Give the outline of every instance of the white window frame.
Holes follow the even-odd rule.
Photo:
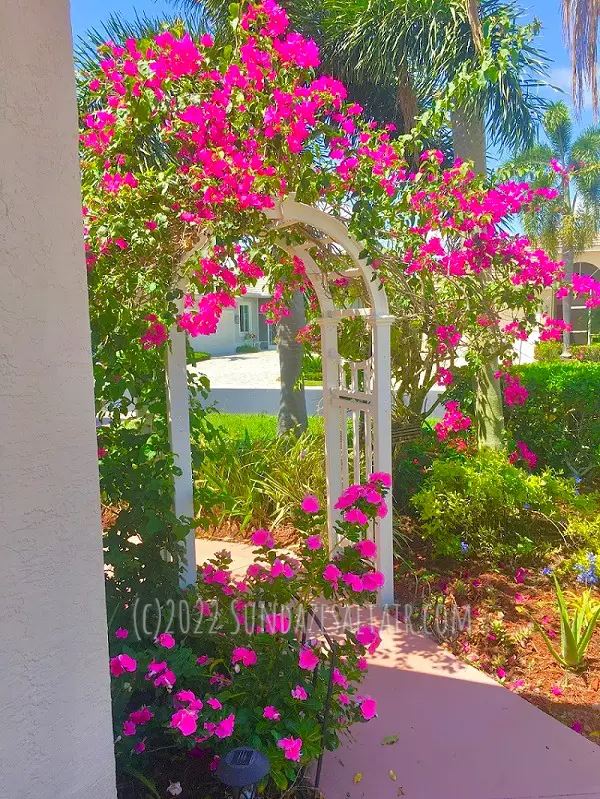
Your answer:
[[[251,327],[251,323],[250,304],[240,304],[239,309],[239,327],[240,333],[246,334],[252,332]],[[245,314],[246,314],[246,318],[244,319]],[[246,325],[247,329],[244,329]]]

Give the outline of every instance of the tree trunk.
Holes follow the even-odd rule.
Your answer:
[[[574,250],[570,248],[564,252],[565,274],[566,280],[570,286],[572,282],[574,263]],[[565,325],[571,325],[571,315],[572,293],[570,289],[568,294],[562,298],[562,315]],[[568,356],[571,344],[571,332],[568,330],[563,330],[563,356]]]
[[[497,359],[492,359],[480,368],[475,379],[476,386],[475,399],[475,416],[477,435],[479,448],[486,447],[500,449],[503,445],[504,417],[500,381],[494,377],[498,364]]]
[[[277,328],[281,386],[277,433],[280,436],[292,431],[298,435],[307,429],[307,413],[304,386],[298,386],[302,370],[303,348],[297,341],[298,332],[306,323],[305,318],[304,297],[302,291],[296,290],[293,294],[289,309],[291,315],[282,317],[278,324]]]
[[[478,443],[479,447],[501,448],[503,442],[502,437],[504,430],[504,416],[500,381],[492,376],[498,371],[498,359],[494,356],[482,367],[476,377],[476,387],[475,410]],[[456,109],[451,116],[454,153],[456,158],[473,161],[475,172],[486,175],[486,157],[485,126],[483,117],[474,113],[469,113],[461,109]]]

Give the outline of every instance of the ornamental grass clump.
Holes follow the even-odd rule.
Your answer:
[[[257,529],[252,535],[255,560],[243,573],[233,572],[230,553],[221,552],[200,567],[198,584],[181,603],[167,602],[155,630],[143,629],[150,616],[141,607],[131,608],[131,622],[111,635],[111,671],[117,756],[121,774],[139,774],[161,794],[162,784],[180,783],[185,788],[190,758],[205,765],[203,780],[209,785],[220,756],[240,744],[262,750],[272,764],[268,781],[282,791],[295,781],[303,767],[326,749],[336,749],[340,734],[356,722],[371,720],[377,711],[376,700],[359,690],[367,668],[366,657],[374,653],[381,639],[377,630],[365,622],[328,640],[312,621],[315,606],[324,596],[339,606],[372,603],[384,579],[375,564],[377,546],[367,535],[374,521],[387,513],[385,498],[390,482],[388,474],[373,474],[365,485],[350,486],[338,500],[343,519],[336,525],[341,545],[332,556],[326,538],[326,514],[315,495],[305,497],[295,519],[303,538],[293,556],[277,547],[269,529]]]

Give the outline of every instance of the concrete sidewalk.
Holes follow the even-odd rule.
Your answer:
[[[325,756],[320,788],[325,799],[447,799],[600,799],[600,748],[477,670],[454,657],[424,635],[408,632],[402,623],[393,623],[381,629],[382,645],[369,662],[369,670],[361,692],[378,700],[378,718],[353,728],[353,738],[345,739],[339,749]],[[253,559],[251,545],[210,540],[196,540],[198,564],[223,548],[232,552],[235,571],[244,571]],[[382,739],[398,735],[397,743],[383,746]],[[354,781],[357,774],[363,775],[358,783]]]

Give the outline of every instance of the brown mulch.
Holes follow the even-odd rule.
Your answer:
[[[251,543],[250,537],[259,525],[249,525],[244,530],[236,520],[227,520],[216,527],[212,525],[207,529],[197,529],[197,538],[214,539],[233,542]],[[290,523],[285,523],[276,527],[269,527],[277,545],[285,548],[289,548],[300,542],[302,537],[298,530]]]
[[[436,598],[451,612],[456,606],[463,614],[468,605],[472,609],[470,630],[438,630],[440,643],[462,659],[492,676],[508,689],[517,693],[539,708],[587,737],[595,743],[600,744],[600,627],[593,635],[584,667],[578,672],[564,669],[553,657],[532,620],[533,617],[542,625],[556,649],[560,653],[560,627],[553,582],[538,569],[521,573],[522,582],[517,581],[517,568],[503,566],[494,571],[468,563],[460,568],[434,569],[420,556],[423,566],[415,572],[399,568],[396,586],[397,602],[422,609],[423,603]],[[581,595],[582,585],[574,583],[563,587],[567,600],[571,594]],[[436,633],[433,624],[430,632]]]

